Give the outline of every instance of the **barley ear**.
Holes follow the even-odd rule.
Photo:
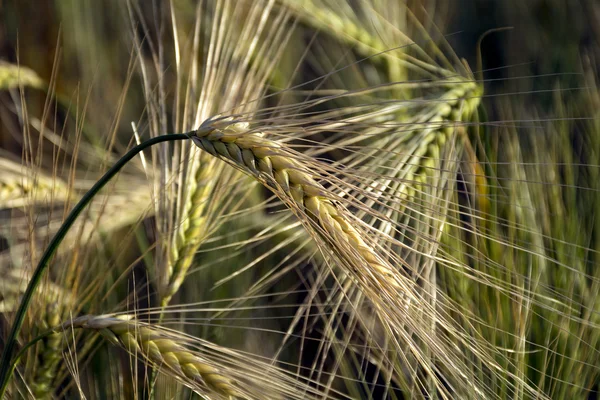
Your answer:
[[[333,240],[337,246],[364,260],[372,269],[365,274],[377,280],[383,279],[397,288],[404,287],[405,281],[399,279],[393,268],[382,259],[371,246],[364,241],[359,233],[353,226],[353,222],[344,208],[332,199],[328,192],[315,178],[311,171],[288,150],[278,143],[259,134],[248,134],[248,125],[226,119],[205,122],[193,138],[194,143],[207,152],[232,164],[239,169],[249,174],[274,191],[284,202],[293,203],[303,212],[307,213],[322,228],[326,242]],[[359,279],[365,278],[364,271],[356,270],[352,274]]]
[[[167,262],[168,266],[164,280],[160,287],[161,306],[167,306],[173,295],[178,291],[184,280],[187,273],[193,262],[195,255],[207,234],[208,229],[206,211],[207,202],[215,183],[215,160],[204,154],[199,157],[199,165],[196,165],[192,179],[188,179],[189,188],[188,189],[187,198],[184,203],[184,209],[179,220],[173,237]]]
[[[152,326],[135,322],[130,314],[116,317],[106,316],[88,316],[80,317],[63,326],[68,327],[98,330],[109,341],[122,347],[135,355],[139,355],[150,362],[160,370],[166,372],[185,383],[191,384],[192,388],[204,387],[208,394],[216,394],[225,398],[235,398],[240,395],[235,389],[232,380],[226,377],[219,371],[218,367],[211,364],[161,332]]]
[[[55,177],[47,176],[38,171],[6,158],[0,158],[0,200],[0,208],[12,208],[21,207],[30,204],[65,200],[70,196],[70,192],[66,183]]]
[[[38,355],[38,359],[33,374],[28,382],[28,386],[36,399],[43,399],[50,398],[52,393],[53,388],[52,384],[55,378],[62,355],[62,333],[58,332],[54,332],[45,337],[41,345],[41,351]],[[57,303],[47,304],[44,316],[40,319],[41,323],[40,330],[45,331],[60,324],[61,317]]]

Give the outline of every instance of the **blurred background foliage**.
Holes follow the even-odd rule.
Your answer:
[[[132,33],[127,12],[121,1],[68,0],[50,1],[19,0],[0,2],[3,23],[0,27],[0,52],[2,60],[32,68],[46,83],[52,79],[54,62],[58,62],[56,73],[56,91],[65,101],[55,112],[65,120],[66,107],[72,107],[73,114],[87,106],[86,123],[96,132],[111,130],[115,115],[115,104],[123,103],[123,108],[117,131],[121,132],[129,130],[129,121],[137,119],[145,104],[139,90],[125,90],[132,61],[131,37]],[[512,31],[489,36],[482,51],[485,74],[494,93],[526,92],[547,89],[558,82],[565,86],[574,86],[579,82],[576,76],[581,70],[582,56],[595,61],[599,55],[599,4],[593,0],[458,0],[454,1],[412,0],[416,4],[421,3],[459,55],[475,65],[477,39],[487,30],[502,27],[514,27]],[[166,54],[173,49],[169,47],[171,31],[165,29],[165,21],[155,17],[166,9],[166,3],[148,1],[141,9],[148,22],[162,26],[162,30],[149,30],[160,36]],[[18,153],[20,136],[10,126],[10,114],[5,112],[0,137],[2,147]],[[181,31],[188,31],[193,21],[194,1],[176,0],[172,3],[182,16],[188,15],[187,26],[181,26]],[[547,93],[535,96],[538,104],[551,107],[553,97]],[[527,72],[537,79],[506,79],[516,76],[524,76]],[[39,92],[38,107],[43,108],[45,95]],[[126,102],[120,98],[125,92]],[[134,75],[132,80],[141,79]]]

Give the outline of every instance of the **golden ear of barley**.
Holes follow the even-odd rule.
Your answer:
[[[311,216],[324,232],[326,237],[362,258],[372,268],[371,272],[376,279],[383,279],[397,288],[403,286],[392,267],[388,264],[362,239],[361,235],[352,225],[347,213],[341,205],[334,201],[323,186],[317,182],[313,174],[291,152],[275,141],[258,134],[249,134],[248,125],[227,119],[221,119],[204,123],[193,138],[195,144],[207,152],[230,163],[253,176],[272,190],[285,202],[292,202],[304,212]],[[355,270],[357,277],[364,277],[364,273]]]
[[[164,372],[168,372],[180,380],[191,384],[192,388],[197,389],[203,386],[211,395],[218,395],[225,398],[234,398],[240,395],[235,388],[232,380],[222,374],[217,366],[212,365],[185,347],[175,342],[172,338],[165,335],[153,327],[133,321],[131,316],[83,316],[63,325],[63,328],[70,327],[96,330],[113,343],[121,346],[136,355],[142,356]]]
[[[436,320],[457,335],[450,321],[446,321],[443,314],[428,305],[419,293],[416,282],[386,260],[364,239],[360,231],[355,228],[356,222],[346,208],[318,181],[310,160],[304,160],[281,143],[265,137],[263,133],[252,133],[247,123],[235,121],[231,118],[214,118],[203,123],[192,139],[197,146],[216,157],[226,161],[252,176],[275,193],[278,197],[300,216],[307,215],[316,226],[311,231],[316,233],[338,257],[346,271],[366,293],[370,293],[382,319],[396,338],[399,352],[406,350],[413,353],[430,374],[435,374],[416,344],[420,340],[437,350],[440,360],[453,368],[452,375],[458,379],[467,387],[480,392],[458,366],[461,361],[461,355],[451,348],[441,348],[431,335],[431,326],[425,321]],[[439,113],[460,121],[460,100],[456,97],[455,106],[445,104]],[[417,335],[418,340],[403,330],[402,326]],[[440,132],[445,129],[446,122],[439,125]],[[426,313],[430,318],[425,318],[419,313]]]

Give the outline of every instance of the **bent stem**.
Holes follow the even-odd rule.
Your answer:
[[[0,398],[3,398],[13,371],[12,365],[17,363],[12,358],[18,335],[22,326],[29,304],[38,285],[54,254],[71,227],[81,213],[99,191],[132,159],[143,150],[156,144],[170,141],[185,140],[189,139],[196,131],[178,134],[167,134],[152,138],[132,148],[109,169],[79,201],[67,217],[47,247],[31,277],[18,309],[9,335],[5,343],[0,362]]]

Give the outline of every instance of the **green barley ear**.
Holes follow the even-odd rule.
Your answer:
[[[23,375],[28,391],[36,398],[42,399],[50,398],[54,389],[53,383],[58,371],[59,364],[62,357],[62,332],[53,332],[46,336],[34,347],[27,352],[23,369]],[[35,314],[27,322],[24,330],[22,339],[32,338],[59,325],[63,319],[63,310],[75,308],[75,301],[73,296],[57,284],[44,281],[34,299]],[[22,269],[16,268],[2,271],[4,277],[0,290],[0,312],[7,316],[16,310],[25,289],[30,273]]]
[[[187,197],[183,204],[184,208],[175,231],[166,262],[167,264],[166,274],[163,278],[164,282],[159,285],[159,294],[162,307],[168,306],[171,299],[181,286],[199,248],[210,231],[209,210],[207,206],[216,182],[214,176],[220,172],[213,160],[209,160],[205,157],[200,157],[195,167],[188,172],[192,172],[186,188]]]
[[[211,115],[223,112],[253,113],[262,103],[261,97],[268,89],[268,85],[293,30],[289,29],[293,22],[289,11],[275,7],[274,1],[238,1],[226,0],[218,3],[203,2],[197,3],[195,17],[172,10],[170,21],[174,38],[174,52],[170,54],[176,67],[174,103],[178,106],[172,122],[176,131],[193,129]],[[170,164],[163,159],[154,158],[157,183],[162,189],[154,193],[158,205],[156,215],[160,254],[156,257],[155,272],[159,304],[165,308],[182,285],[202,244],[223,220],[222,216],[237,208],[241,196],[229,182],[239,179],[243,176],[207,154],[188,147],[175,144],[172,150],[177,163]],[[148,104],[156,103],[161,111],[149,110],[149,120],[160,122],[151,126],[150,135],[158,134],[171,120],[164,111],[172,108],[170,101],[162,92],[164,78],[154,83],[142,69],[145,85],[149,88],[158,84],[159,91],[146,91]],[[191,41],[183,40],[181,25],[191,25]],[[173,69],[156,69],[157,76],[169,75]],[[151,41],[151,31],[136,44],[141,48],[143,41]],[[140,65],[144,66],[145,53],[138,51]],[[138,22],[132,18],[132,25],[137,32]],[[160,49],[165,45],[158,41],[155,48]]]
[[[403,60],[404,47],[409,46],[413,41],[407,36],[408,14],[407,6],[398,1],[386,1],[379,3],[373,3],[362,0],[358,1],[353,4],[324,0],[278,0],[284,5],[295,12],[303,22],[319,31],[325,32],[354,48],[362,57],[372,57],[376,62],[383,61],[388,68],[390,81],[406,80],[406,67]],[[384,20],[380,15],[385,15],[388,20]]]
[[[27,386],[36,399],[42,399],[51,398],[53,392],[55,387],[53,383],[56,377],[59,364],[62,359],[63,335],[61,332],[53,332],[42,340],[37,352],[33,352],[37,359],[32,375],[27,377]],[[42,314],[40,321],[39,327],[40,333],[59,325],[62,317],[59,307],[57,303],[51,303],[46,305],[45,310]]]

